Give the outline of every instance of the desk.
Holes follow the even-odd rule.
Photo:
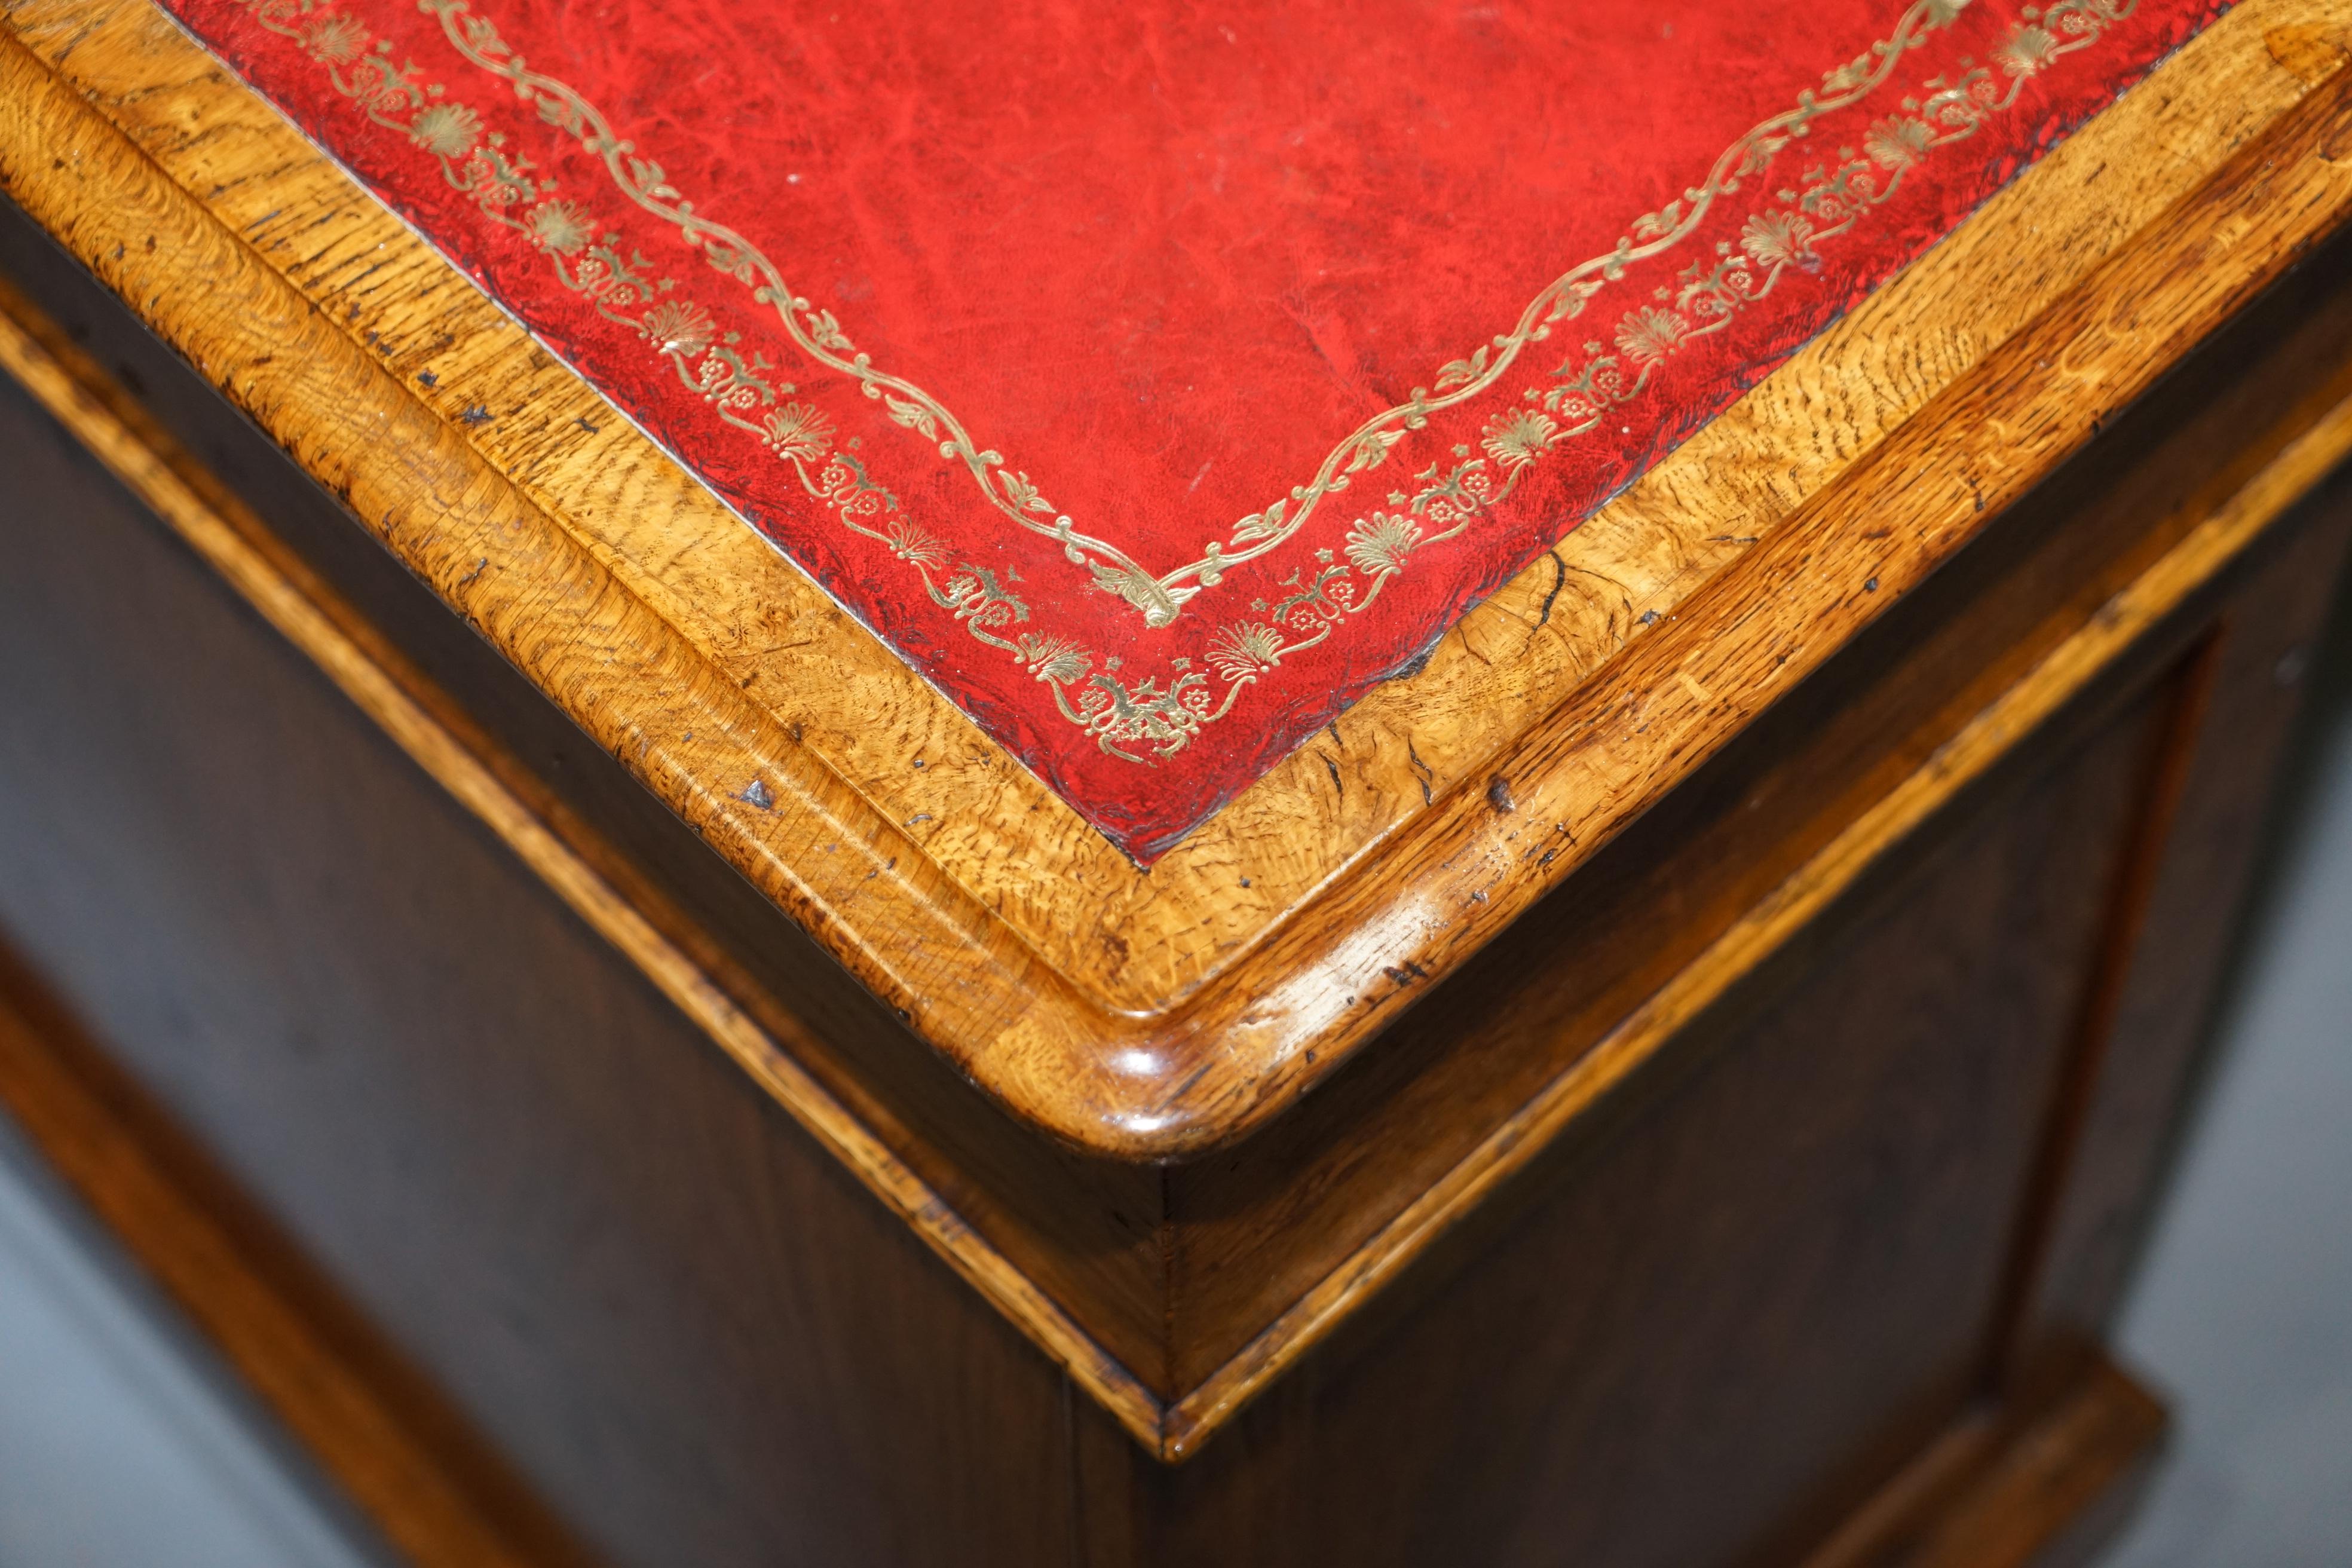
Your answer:
[[[1084,696],[1108,655],[1039,645],[946,547],[877,531],[928,596],[898,622],[745,524],[717,461],[669,433],[706,485],[500,306],[187,35],[140,0],[11,0],[0,55],[6,560],[0,598],[0,928],[12,952],[0,1094],[352,1491],[420,1561],[751,1563],[2002,1563],[2064,1560],[2116,1517],[2162,1415],[2098,1349],[2157,1184],[2313,635],[2352,527],[2337,465],[2352,440],[2352,17],[2334,0],[2248,0],[2212,22],[1745,387],[1649,453],[1612,497],[1327,713],[1245,637],[1186,658],[1278,715],[1212,762]],[[1001,634],[1027,694],[1076,726],[1050,735],[922,627],[930,612]],[[1218,591],[1198,574],[1073,601],[1183,621]],[[1402,532],[1326,550],[1366,579],[1433,531],[1409,493]]]

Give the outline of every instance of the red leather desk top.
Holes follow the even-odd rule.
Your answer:
[[[1159,0],[166,0],[183,22],[1115,842],[1147,863],[1375,682],[1397,674],[1494,589],[2220,11],[2213,0],[1299,0],[1250,8]]]

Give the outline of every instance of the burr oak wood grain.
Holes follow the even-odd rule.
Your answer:
[[[1104,1562],[1206,1550],[1249,1520],[1280,1552],[1360,1530],[1366,1562],[1420,1539],[1381,1530],[1380,1489],[1453,1472],[1432,1444],[1490,1407],[1528,1447],[1487,1449],[1559,1480],[1624,1431],[1646,1365],[1687,1394],[1705,1376],[1753,1397],[1721,1410],[1694,1393],[1642,1429],[1657,1452],[1720,1428],[1726,1508],[1688,1561],[1810,1549],[1941,1432],[2016,1431],[2087,1398],[2111,1458],[2141,1442],[2095,1346],[2175,1112],[2271,763],[2294,709],[2270,673],[2318,615],[2345,528],[2322,489],[2352,447],[2352,16],[2341,0],[2247,0],[1149,872],[1136,871],[194,46],[138,0],[0,0],[0,366],[271,629],[121,523],[157,615],[185,615],[224,660],[287,686],[388,822],[447,858],[454,999],[387,1024],[331,1092],[266,1028],[236,1052],[173,1057],[169,1026],[132,1008],[111,1043],[367,1309],[413,1336],[435,1377],[561,1402],[629,1429],[609,1452],[578,1453],[527,1411],[475,1410],[537,1484],[607,1538],[642,1544],[681,1527],[672,1498],[615,1479],[689,1444],[694,1378],[743,1394],[724,1414],[749,1453],[803,1454],[793,1408],[830,1411],[861,1434],[828,1473],[890,1498],[878,1459],[919,1424],[957,1490],[956,1517],[1037,1551],[1026,1531],[1066,1531]],[[21,607],[103,700],[61,702],[39,736],[89,793],[41,796],[60,821],[132,790],[126,755],[72,732],[121,710],[222,768],[250,758],[315,784],[313,766],[104,602],[102,572],[28,521],[26,556],[85,597]],[[1675,1279],[1731,1266],[1710,1246],[1742,1205],[1793,1254],[1902,1124],[1949,1156],[1896,1173],[1920,1212],[1937,1207],[1949,1251],[1886,1279],[1863,1256],[1780,1278],[1787,1328],[1769,1345],[1682,1303]],[[365,919],[280,865],[259,805],[205,795],[307,924],[247,910],[298,971],[316,941],[326,969],[388,994],[373,948],[425,940],[401,901],[432,900],[385,857],[352,863],[399,889]],[[72,897],[96,930],[143,931],[192,995],[236,965],[210,933],[157,927],[136,888],[181,893],[157,805],[149,859]],[[1912,1302],[1884,1331],[1885,1376],[1813,1409],[1777,1379],[1834,1339],[1854,1298]],[[715,1562],[778,1530],[866,1550],[885,1521],[809,1522],[719,1464]],[[332,1149],[287,1143],[261,1103],[376,1162],[362,1184],[448,1247],[354,1251],[380,1213],[333,1189]],[[511,1059],[460,1050],[496,961],[582,1044],[518,1027]],[[409,1294],[390,1268],[446,1268],[566,1333],[517,1349],[493,1321]],[[1927,1037],[1898,1068],[1871,1054],[1892,1020],[1966,1014],[2003,1042],[1997,1064]],[[1599,1561],[1701,1524],[1560,1503]],[[428,1149],[512,1201],[503,1234],[458,1193],[403,1185],[401,1151]],[[613,1245],[675,1283],[670,1293],[516,1238],[591,1234],[615,1215]],[[765,1344],[759,1326],[798,1323],[854,1347],[857,1377],[903,1403],[879,1415],[820,1370],[821,1342]],[[337,802],[272,797],[319,845],[392,841]],[[1465,1480],[1446,1527],[1496,1559],[1526,1547]],[[572,1296],[578,1275],[684,1339],[654,1352]],[[1785,1192],[1741,1194],[1777,1154],[1769,1134],[1812,1125]],[[66,888],[61,844],[15,844],[28,887]],[[842,1258],[795,1296],[793,1248],[819,1236]],[[1773,1420],[1818,1424],[1775,1462],[1746,1447]],[[1609,1297],[1561,1258],[1606,1259],[1645,1285]],[[92,996],[112,994],[87,952],[44,954]],[[142,688],[226,707],[215,734]],[[1529,1301],[1571,1301],[1578,1331],[1549,1339]],[[544,1148],[548,1171],[501,1163],[478,1139]],[[226,888],[244,873],[218,845],[187,856]],[[1375,1443],[1381,1412],[1427,1413],[1410,1437]],[[991,1409],[1023,1432],[981,1465]]]
[[[2044,1151],[2077,1120],[2060,1110],[2104,1052],[2084,981],[2107,953],[2171,938],[2158,889],[2228,845],[2181,837],[2260,789],[2292,689],[2275,657],[2307,637],[2352,519],[2340,485],[2279,521],[2168,616],[2076,681],[1958,748],[1958,789],[1822,905],[1769,969],[1715,1001],[1428,1256],[1183,1468],[1158,1465],[868,1197],[803,1124],[788,1119],[533,868],[204,563],[172,549],[173,532],[88,485],[106,471],[62,441],[25,472],[52,503],[10,519],[17,576],[6,592],[11,711],[30,720],[0,753],[16,826],[0,837],[7,922],[95,1013],[103,1041],[427,1370],[597,1552],[625,1562],[765,1562],[786,1542],[824,1561],[1123,1563],[1552,1561],[1565,1541],[1586,1561],[1791,1561],[1935,1458],[1932,1495],[1873,1540],[1944,1562],[2015,1562],[2073,1533],[2147,1447],[2150,1412],[2093,1363],[2029,1403],[2008,1373],[2024,1326],[2009,1260],[2055,1234]],[[2177,759],[2221,750],[2241,764],[2223,776]],[[75,724],[74,713],[134,714],[133,725]],[[2202,740],[2210,713],[2247,719]]]
[[[1139,1438],[1183,1455],[1672,1038],[1676,1027],[1767,962],[1879,856],[2211,584],[2346,448],[2351,310],[2318,266],[2273,293],[2253,343],[2200,360],[2199,392],[2119,413],[2332,225],[2348,198],[2339,12],[2292,2],[2242,6],[1452,634],[1428,668],[1351,712],[1295,798],[1271,779],[1227,816],[1276,859],[1167,860],[1123,894],[1037,800],[996,805],[989,855],[934,822],[975,820],[929,692],[886,686],[897,662],[822,606],[755,658],[711,616],[776,617],[810,592],[702,496],[286,131],[142,6],[37,2],[11,8],[0,170],[8,190],[700,837],[547,783],[490,735],[529,721],[493,674],[404,671],[391,644],[431,637],[414,605],[388,639],[248,523],[209,535],[264,552],[247,590],[333,636],[302,643],[594,924]],[[1450,1037],[1411,1003],[1467,965],[1480,1026]],[[1378,744],[1339,768],[1360,716],[1404,736],[1409,784],[1383,783]],[[134,485],[187,464],[84,431]],[[1894,675],[1801,677],[1875,635]],[[1087,1153],[1061,1152],[993,1113],[958,1076]],[[844,749],[880,747],[908,762],[894,795]],[[1334,776],[1348,804],[1396,797],[1350,829],[1321,803]],[[1094,1159],[1193,1154],[1240,1139],[1228,1152],[1160,1170]],[[89,374],[52,382],[130,423]],[[697,858],[706,844],[747,875],[760,900]],[[2074,484],[2021,499],[2079,450]],[[1353,1071],[1286,1116],[1306,1089],[1355,1058]],[[1276,918],[1225,943],[1217,922]]]
[[[1402,998],[1390,973],[1438,976],[1459,963],[2066,455],[2343,211],[2341,7],[2332,0],[2270,0],[2236,9],[1447,636],[1420,674],[1382,688],[1146,875],[1127,865],[395,224],[150,9],[121,0],[16,0],[7,187],[223,386],[731,861],[1009,1110],[1084,1148],[1127,1160],[1181,1157],[1228,1141],[1279,1111],[1377,1031]],[[1690,606],[1703,588],[1718,606],[1769,602],[1748,648]],[[205,256],[223,289],[200,307],[163,279],[189,256]],[[1495,776],[1527,807],[1514,822],[1489,805]],[[1567,831],[1534,854],[1524,829],[1539,816]],[[139,147],[135,169],[103,150],[108,131]]]

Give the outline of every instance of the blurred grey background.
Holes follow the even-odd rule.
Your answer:
[[[2143,1512],[2099,1568],[2345,1568],[2352,1563],[2352,591],[2341,595],[2315,663],[2300,753],[2276,805],[2272,840],[2222,1006],[2206,1082],[2121,1329],[2122,1352],[2172,1397],[2176,1423],[2170,1452]]]
[[[2201,1108],[2181,1147],[2168,1205],[2149,1247],[2120,1334],[2123,1354],[2173,1399],[2176,1434],[2145,1508],[2100,1568],[2345,1568],[2352,1563],[2352,596],[2345,598],[2311,672],[2311,709],[2224,1003]],[[363,1522],[339,1506],[320,1479],[0,1121],[0,1568],[352,1568],[392,1561]]]

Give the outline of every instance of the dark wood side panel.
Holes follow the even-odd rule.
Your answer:
[[[0,380],[0,930],[143,1083],[410,1359],[424,1367],[593,1548],[624,1563],[1050,1563],[1068,1556],[1067,1394],[1058,1373],[566,910],[24,397]]]
[[[2001,1268],[2106,909],[2125,833],[2174,690],[2168,682],[2145,691],[2029,787],[1983,805],[1968,828],[1841,917],[1841,934],[1758,1016],[1701,1027],[1659,1071],[1672,1076],[1600,1146],[1562,1152],[1510,1209],[1457,1245],[1488,1249],[1382,1332],[1359,1334],[1297,1373],[1185,1468],[1152,1471],[1098,1442],[1089,1457],[1125,1472],[1124,1516],[1090,1521],[1113,1563],[1686,1565],[1790,1555],[1820,1537],[1885,1473],[1967,1411],[1981,1389]]]

